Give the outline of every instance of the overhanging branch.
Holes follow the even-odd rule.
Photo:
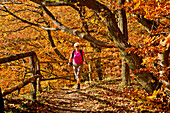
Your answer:
[[[66,26],[61,23],[56,19],[55,18],[53,14],[43,5],[42,6],[42,7],[45,13],[49,16],[52,21],[61,31],[69,33],[75,36],[77,36],[83,39],[88,40],[88,41],[97,45],[101,47],[105,47],[110,48],[114,47],[114,45],[106,42],[100,41],[93,37],[88,35],[85,33],[75,30],[72,29]]]
[[[8,13],[14,17],[20,20],[25,23],[35,26],[36,26],[45,30],[51,30],[55,31],[60,29],[56,28],[50,28],[42,26],[41,25],[30,22],[19,17],[7,9],[6,6],[2,5],[0,6],[4,7],[5,10],[2,10]]]

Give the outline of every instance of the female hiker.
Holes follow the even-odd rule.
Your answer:
[[[82,69],[84,63],[85,65],[85,55],[83,51],[84,50],[80,50],[80,45],[77,41],[74,45],[75,50],[72,51],[70,56],[68,65],[72,65],[71,64],[73,60],[73,68],[75,76],[75,78],[77,82],[77,89],[80,89],[81,76],[80,76]]]

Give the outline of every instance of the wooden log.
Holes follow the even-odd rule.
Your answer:
[[[39,75],[35,75],[37,76],[32,77],[21,83],[9,89],[5,90],[2,94],[2,96],[5,96],[13,92],[14,91],[15,91],[22,88],[23,87],[28,84],[35,80],[37,78],[42,76]]]
[[[0,58],[0,64],[3,63],[10,62],[11,61],[18,60],[18,59],[30,56],[37,54],[33,51],[30,52],[28,52],[14,55],[4,58]]]
[[[64,79],[72,81],[75,81],[71,79],[68,78],[70,77],[74,77],[74,75],[70,75],[72,76],[66,76],[60,77],[48,78],[41,79],[41,81],[56,80],[57,79]]]

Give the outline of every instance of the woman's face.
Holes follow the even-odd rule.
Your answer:
[[[78,49],[77,50],[81,47],[78,45],[74,47],[76,48],[74,49]]]

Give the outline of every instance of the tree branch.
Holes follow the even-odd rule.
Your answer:
[[[115,45],[104,42],[100,41],[93,37],[88,35],[85,33],[75,30],[72,29],[64,25],[57,20],[55,18],[53,14],[43,5],[42,6],[42,7],[45,13],[49,16],[52,21],[61,31],[70,33],[71,34],[75,36],[77,36],[83,39],[88,40],[88,41],[102,47],[104,47],[110,48],[115,47],[113,46]]]
[[[43,0],[43,2],[42,2],[39,0],[29,0],[40,5],[47,6],[59,6],[63,5],[68,6],[74,6],[74,3],[78,3],[78,6],[84,6],[88,7],[88,8],[93,10],[99,13],[101,13],[102,18],[106,18],[107,20],[105,22],[108,27],[109,30],[113,32],[112,33],[113,37],[117,37],[118,32],[120,34],[121,32],[119,28],[118,27],[115,17],[115,15],[104,5],[95,0],[70,0],[70,2],[60,1],[51,1]],[[113,21],[110,21],[111,20]]]
[[[30,22],[19,17],[13,13],[8,10],[4,5],[0,5],[6,9],[2,11],[4,11],[8,13],[14,17],[20,20],[25,23],[35,26],[36,26],[45,30],[51,30],[55,31],[60,29],[56,28],[50,28],[42,26],[41,25]]]
[[[21,27],[15,30],[7,31],[2,31],[3,33],[6,32],[15,32],[23,30],[29,27],[32,27],[30,26],[25,26]],[[0,32],[1,32],[1,31],[0,30]]]
[[[75,5],[73,3],[64,1],[54,1],[40,0],[29,0],[31,1],[38,4],[48,6],[68,6]]]

